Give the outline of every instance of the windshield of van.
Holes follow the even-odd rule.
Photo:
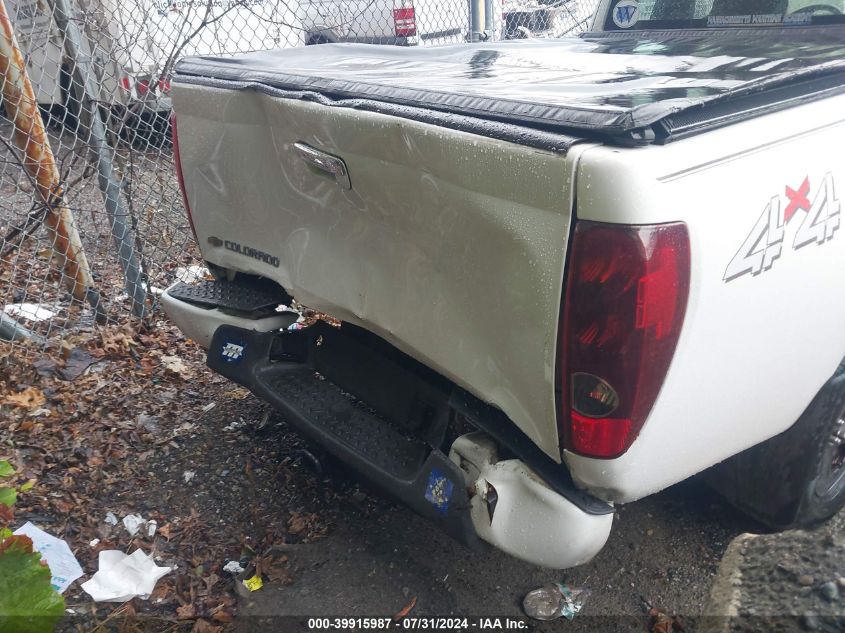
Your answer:
[[[613,0],[604,27],[608,31],[651,29],[727,28],[771,26],[804,26],[816,24],[845,24],[845,0]]]

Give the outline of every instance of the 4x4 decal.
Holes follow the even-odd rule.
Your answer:
[[[797,250],[813,243],[820,245],[831,239],[840,226],[841,203],[836,197],[833,176],[829,171],[811,198],[811,181],[807,176],[796,190],[786,185],[784,196],[778,195],[772,197],[747,238],[728,265],[724,275],[724,281],[731,281],[746,274],[757,275],[771,268],[775,261],[781,257],[787,226],[796,216],[801,216],[801,223],[792,241],[792,249]]]

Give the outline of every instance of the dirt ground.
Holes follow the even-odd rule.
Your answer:
[[[68,630],[95,630],[98,622],[144,621],[144,630],[212,632],[236,627],[242,630],[280,630],[283,624],[305,631],[308,616],[392,616],[412,604],[413,615],[523,616],[521,601],[527,591],[555,580],[590,591],[584,610],[566,627],[586,630],[603,622],[615,630],[647,631],[650,606],[682,617],[688,631],[704,610],[713,576],[725,547],[735,535],[759,527],[730,508],[695,479],[618,510],[609,543],[591,564],[563,572],[539,569],[491,549],[485,555],[472,554],[412,512],[361,484],[339,463],[303,442],[267,405],[203,367],[203,351],[183,341],[172,327],[162,324],[156,332],[139,336],[120,328],[94,328],[76,343],[81,352],[64,360],[59,353],[0,369],[0,409],[6,421],[0,428],[0,456],[18,465],[22,478],[39,482],[18,504],[17,522],[31,521],[69,542],[88,576],[97,570],[97,555],[101,549],[144,550],[176,570],[162,579],[149,600],[135,599],[125,605],[94,604],[76,582],[67,592]],[[123,526],[106,524],[109,511],[119,520],[132,513],[158,521],[154,537],[130,536]],[[234,591],[239,579],[222,569],[232,560],[263,577],[265,586],[252,593]],[[84,352],[95,360],[79,377],[65,381],[57,375]],[[8,398],[31,389],[39,404],[16,405]],[[558,630],[564,623],[531,623],[536,630]]]
[[[720,617],[707,619],[700,633],[753,633],[764,630],[773,633],[794,633],[801,631],[839,632],[845,629],[845,510],[823,524],[807,530],[793,530],[767,535],[745,534],[737,537],[729,546],[724,556],[712,592],[708,611]]]
[[[645,631],[651,605],[683,616],[693,631],[696,618],[702,614],[709,595],[711,581],[727,542],[738,533],[755,527],[751,522],[735,512],[698,481],[687,482],[641,502],[619,509],[609,545],[588,565],[563,572],[542,569],[520,562],[492,548],[484,555],[474,555],[409,510],[381,497],[376,491],[357,485],[342,465],[312,450],[323,468],[319,475],[309,457],[295,456],[289,465],[294,477],[275,489],[276,507],[261,516],[264,521],[291,525],[290,512],[316,517],[327,529],[326,535],[311,542],[283,547],[289,577],[241,598],[239,613],[252,630],[266,630],[267,624],[289,621],[279,616],[391,616],[414,600],[414,615],[501,616],[524,617],[520,602],[527,591],[556,580],[591,592],[584,610],[576,622],[593,628],[602,617],[617,630]],[[294,439],[280,418],[272,416],[262,429],[266,408],[250,398],[239,404],[213,410],[204,420],[206,438],[196,438],[214,454],[221,439],[249,455],[251,443],[278,455],[287,454]],[[236,431],[215,433],[241,417],[247,423]],[[560,623],[534,624],[537,630],[558,630]],[[229,471],[229,459],[210,472]],[[272,466],[255,480],[274,477]],[[239,505],[236,493],[231,508]],[[294,618],[305,626],[307,618]]]

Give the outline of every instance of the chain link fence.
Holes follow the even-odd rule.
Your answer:
[[[220,55],[333,42],[359,42],[387,45],[430,45],[460,43],[479,38],[473,31],[470,0],[4,0],[0,0],[0,269],[0,350],[36,346],[91,328],[94,322],[155,322],[158,296],[172,281],[203,275],[175,177],[169,125],[171,70],[178,59],[190,55]],[[480,36],[489,39],[559,36],[584,30],[597,0],[493,0],[487,7],[487,30]]]

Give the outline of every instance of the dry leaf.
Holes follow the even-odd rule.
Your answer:
[[[232,614],[228,610],[222,609],[216,610],[212,613],[212,619],[219,622],[232,622],[234,618]]]
[[[6,394],[3,403],[22,408],[33,409],[45,404],[46,399],[42,391],[35,387],[29,387],[21,392]]]
[[[222,627],[213,625],[206,620],[202,619],[196,621],[190,633],[221,633]]]
[[[226,393],[226,396],[232,399],[240,400],[245,398],[249,396],[251,392],[247,389],[243,388],[236,388]]]
[[[191,603],[182,605],[176,609],[177,618],[180,619],[187,620],[196,618],[197,615],[195,606]]]
[[[396,614],[394,615],[393,620],[397,622],[402,619],[406,617],[414,607],[418,598],[415,596],[411,598],[411,599],[407,605]]]

